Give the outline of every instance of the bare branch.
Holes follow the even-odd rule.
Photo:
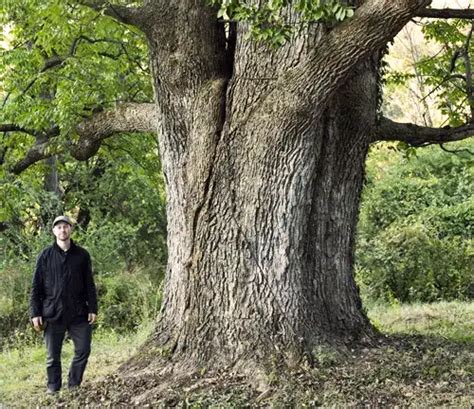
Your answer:
[[[402,141],[407,143],[412,146],[416,147],[462,140],[474,136],[474,122],[469,123],[462,126],[453,128],[449,127],[441,128],[436,128],[421,126],[411,123],[399,123],[383,117],[380,121],[379,125],[374,135],[373,142],[378,141]]]
[[[116,133],[125,132],[157,132],[158,120],[157,110],[155,104],[128,103],[119,105],[115,110],[101,112],[86,120],[77,126],[76,130],[80,137],[78,143],[70,147],[71,154],[78,160],[84,160],[92,156],[96,153],[100,146],[101,141],[111,136]]]
[[[455,149],[451,150],[445,147],[444,144],[439,144],[440,148],[444,151],[448,153],[457,154],[463,153],[467,153],[471,155],[474,155],[474,151],[473,153],[470,149]]]
[[[15,124],[0,124],[0,132],[21,132],[29,134],[36,137],[39,137],[41,133],[34,130],[28,129],[25,128]]]
[[[47,147],[50,145],[48,141],[43,141],[45,142],[37,143],[30,148],[25,157],[13,165],[10,171],[15,174],[19,174],[25,170],[30,166],[39,161],[50,157],[59,152],[55,152]]]
[[[37,162],[57,154],[69,151],[73,157],[79,160],[85,160],[96,154],[103,140],[117,133],[130,132],[143,132],[156,133],[158,126],[158,116],[155,104],[123,103],[113,110],[99,112],[77,125],[76,130],[80,140],[76,143],[52,149],[52,141],[54,137],[59,135],[59,129],[55,127],[47,133],[35,132],[37,142],[30,149],[24,158],[11,167],[11,172],[18,174]],[[9,124],[0,125],[0,129],[9,132],[17,131],[24,132],[21,127]]]
[[[448,8],[444,9],[437,9],[425,8],[420,10],[416,13],[416,17],[424,17],[431,18],[448,19],[452,18],[465,19],[474,19],[474,9],[452,9]]]

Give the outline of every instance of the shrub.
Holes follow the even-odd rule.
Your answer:
[[[374,151],[369,161],[368,182],[363,194],[357,246],[357,279],[364,295],[373,300],[411,302],[415,301],[428,302],[441,300],[468,299],[474,298],[474,281],[472,271],[474,252],[473,240],[474,212],[472,167],[473,157],[448,154],[434,148],[421,149],[416,158],[406,159],[401,152],[390,159],[386,159],[386,146]],[[468,140],[465,145],[472,144]]]
[[[141,270],[136,270],[132,272],[125,271],[108,273],[103,273],[97,277],[97,286],[99,301],[99,319],[98,324],[99,328],[105,328],[120,332],[136,330],[143,322],[155,318],[158,314],[161,303],[161,291],[156,281],[151,278],[156,277],[156,273],[151,273]]]
[[[388,301],[395,299],[402,302],[411,302],[418,301],[431,302],[441,300],[468,299],[473,298],[472,267],[474,260],[473,241],[465,239],[459,236],[448,236],[440,238],[436,230],[431,230],[425,225],[416,221],[409,223],[409,218],[406,224],[395,223],[367,242],[360,243],[358,265],[358,280],[361,282],[367,296],[372,299],[381,299]]]
[[[11,338],[16,340],[20,339],[31,339],[35,336],[29,327],[29,315],[28,311],[29,305],[29,292],[31,281],[31,273],[23,265],[16,268],[10,267],[0,270],[0,348]]]

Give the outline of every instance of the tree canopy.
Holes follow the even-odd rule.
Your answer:
[[[3,50],[1,56],[1,88],[3,95],[0,125],[3,132],[2,151],[3,168],[18,173],[40,160],[66,150],[78,159],[86,159],[96,152],[102,140],[116,132],[137,131],[155,132],[157,117],[152,105],[145,105],[153,101],[145,38],[142,31],[136,28],[143,24],[137,20],[139,14],[143,17],[150,5],[133,2],[112,5],[108,2],[96,1],[65,2],[61,1],[10,0],[3,3],[0,16],[3,32]],[[472,10],[434,9],[421,9],[416,12],[417,16],[441,18],[422,22],[426,39],[444,44],[438,54],[419,62],[418,71],[431,91],[439,97],[439,106],[449,117],[449,125],[456,126],[470,123],[474,109],[471,60],[472,50]],[[303,25],[321,23],[332,26],[352,17],[355,3],[343,1],[295,1],[273,0],[264,2],[258,7],[247,2],[214,0],[213,4],[217,7],[216,18],[231,31],[239,21],[250,25],[249,36],[255,41],[267,42],[277,47],[290,40]],[[437,142],[449,135],[448,140],[463,138],[472,132],[472,125],[444,132],[392,123],[382,119],[379,137],[389,139],[396,136],[413,145]],[[303,17],[293,21],[290,9],[294,10]],[[391,73],[391,77],[403,80],[403,74]]]

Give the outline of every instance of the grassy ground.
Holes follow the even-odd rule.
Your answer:
[[[27,408],[41,406],[66,401],[70,397],[68,391],[62,391],[59,395],[52,399],[44,393],[46,388],[45,349],[40,338],[35,345],[22,345],[4,350],[0,355],[0,408],[21,407]],[[85,375],[86,385],[87,381],[99,379],[115,370],[120,364],[128,359],[145,339],[151,328],[151,324],[142,327],[138,332],[124,335],[112,332],[102,332],[94,333],[93,338],[92,352]],[[73,355],[73,346],[71,340],[65,342],[62,355],[63,369],[63,382],[66,378],[68,367]]]
[[[437,337],[446,340],[474,345],[474,303],[448,302],[440,302],[433,304],[418,304],[395,306],[389,307],[385,305],[373,306],[368,312],[369,317],[374,325],[382,332],[386,334],[410,334],[423,335],[429,337]]]
[[[350,349],[344,352],[322,347],[314,352],[317,363],[313,368],[302,368],[294,373],[279,377],[269,374],[265,387],[261,388],[227,374],[213,374],[198,381],[192,379],[163,391],[163,380],[151,377],[137,381],[137,388],[146,391],[147,399],[141,401],[139,406],[168,407],[318,407],[438,407],[471,408],[474,404],[474,303],[445,303],[398,306],[375,306],[368,312],[372,321],[386,336],[381,338],[379,344],[371,347]],[[81,406],[67,391],[53,397],[44,395],[44,353],[42,345],[11,348],[0,355],[0,407]],[[149,328],[144,328],[136,334],[121,336],[111,333],[96,333],[94,339],[93,352],[86,374],[85,389],[94,381],[113,371],[132,354],[144,339]],[[118,403],[105,394],[98,400],[105,406],[114,406]],[[70,342],[65,349],[65,365],[69,362],[72,352]],[[133,393],[135,386],[126,382],[121,385]],[[100,389],[94,396],[100,396]]]

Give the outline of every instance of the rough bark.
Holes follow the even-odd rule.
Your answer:
[[[157,124],[159,120],[155,104],[135,103],[125,103],[119,105],[114,109],[101,112],[82,122],[76,127],[76,131],[79,136],[77,143],[71,145],[69,149],[73,157],[79,160],[84,160],[89,158],[95,154],[100,147],[101,141],[115,134],[123,132],[156,132]]]
[[[323,120],[302,131],[296,127],[281,128],[283,120],[259,130],[240,126],[231,133],[231,123],[247,113],[240,111],[243,100],[230,114],[229,127],[217,144],[215,158],[205,202],[194,217],[189,236],[192,252],[170,267],[162,313],[157,332],[160,341],[164,334],[171,336],[173,355],[201,365],[234,364],[250,367],[271,355],[285,358],[288,364],[294,364],[321,342],[355,342],[371,334],[371,328],[362,310],[353,275],[353,248],[359,198],[363,177],[363,164],[369,141],[367,129],[375,124],[374,108],[376,104],[374,71],[368,62],[324,113]],[[241,93],[249,84],[245,81],[236,81],[231,85],[230,93]],[[290,122],[294,112],[284,110],[278,114]],[[361,106],[355,106],[349,102],[356,94],[361,100]],[[178,245],[184,249],[181,230]],[[170,237],[170,246],[174,244],[177,238]]]
[[[52,193],[59,198],[62,194],[59,182],[57,167],[57,159],[54,155],[46,160],[47,167],[46,167],[43,186],[45,191]]]

